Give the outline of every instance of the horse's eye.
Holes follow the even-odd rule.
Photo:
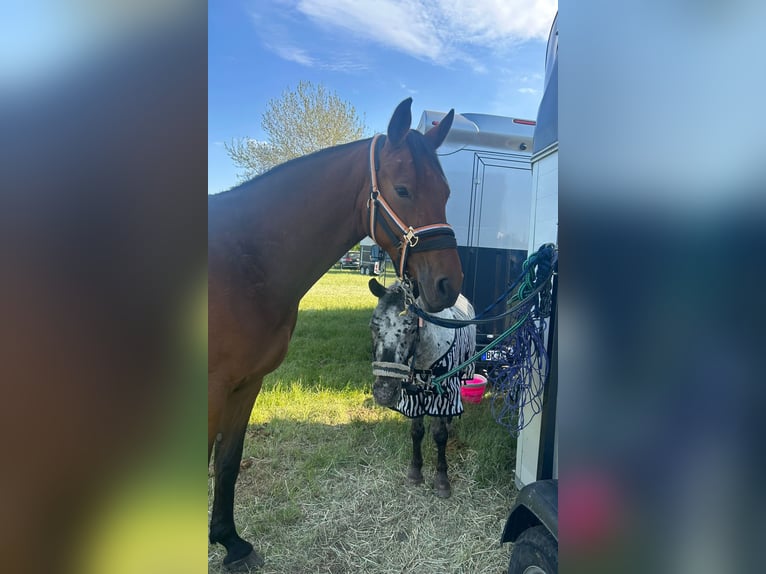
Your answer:
[[[399,197],[409,197],[409,193],[406,187],[402,186],[397,186],[396,185],[395,190]]]

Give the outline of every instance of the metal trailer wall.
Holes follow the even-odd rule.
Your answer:
[[[557,70],[558,27],[556,17],[551,28],[546,56],[545,88],[539,109],[534,137],[532,164],[532,188],[528,250],[533,251],[546,243],[558,243],[558,115]],[[558,477],[558,429],[556,421],[558,381],[557,372],[556,332],[554,336],[547,339],[552,372],[545,391],[542,415],[534,417],[529,425],[522,430],[517,441],[515,482],[519,489],[533,481]],[[531,416],[531,412],[527,412],[526,417]],[[558,307],[554,300],[554,308]]]
[[[557,396],[546,393],[543,408],[543,416],[533,416],[530,406],[526,406],[525,420],[531,420],[529,424],[521,431],[517,440],[515,482],[518,489],[530,483],[543,478],[558,478],[558,430],[555,424],[555,403]],[[532,176],[533,182],[529,250],[533,252],[546,243],[558,243],[558,144],[557,142],[533,158]],[[546,422],[553,425],[554,439],[552,443],[553,452],[544,452],[546,448],[550,449],[551,445],[544,444],[545,427],[546,409],[553,407],[553,419]],[[552,456],[552,469],[544,473],[552,476],[542,476],[540,472],[543,455]],[[548,348],[550,359],[553,363],[552,349]],[[549,342],[548,333],[544,339]],[[541,380],[535,383],[542,384]]]

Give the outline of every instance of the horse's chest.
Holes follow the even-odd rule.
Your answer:
[[[221,311],[211,318],[210,328],[209,353],[210,369],[227,373],[227,377],[236,380],[244,377],[256,375],[262,376],[276,369],[284,359],[297,321],[297,306],[291,310],[280,311],[275,305],[263,305],[259,300],[246,297],[239,293],[230,295],[219,302]]]

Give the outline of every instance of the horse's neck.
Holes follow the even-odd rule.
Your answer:
[[[443,327],[426,321],[420,329],[420,340],[418,344],[416,367],[420,369],[427,369],[447,352],[457,337],[457,330]],[[440,318],[465,320],[474,318],[474,309],[462,294],[454,306],[433,314]],[[470,330],[469,337],[471,341],[475,341],[475,326],[471,325],[463,328]]]
[[[417,352],[416,367],[420,369],[427,369],[437,360],[445,354],[452,344],[455,338],[455,330],[439,326],[432,323],[425,322],[420,329],[420,339],[418,343]],[[449,319],[454,318],[454,313],[452,307],[434,314],[436,316]]]
[[[252,264],[268,285],[269,295],[288,304],[296,304],[306,292],[346,251],[365,236],[364,219],[365,193],[369,186],[368,143],[357,142],[292,161],[232,191],[228,209],[217,225],[223,227],[231,245]]]

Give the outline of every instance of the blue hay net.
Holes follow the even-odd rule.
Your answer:
[[[507,428],[514,437],[538,414],[542,412],[544,388],[550,368],[549,359],[544,342],[547,324],[546,318],[550,317],[552,305],[552,279],[557,267],[557,251],[554,244],[545,244],[524,262],[522,275],[508,287],[502,295],[473,319],[465,321],[457,321],[431,316],[413,304],[409,305],[410,310],[427,321],[449,328],[459,328],[467,324],[493,321],[502,318],[510,320],[511,327],[497,337],[484,349],[448,373],[433,380],[435,384],[482,356],[490,389],[491,411],[497,422]],[[507,310],[497,315],[485,317],[505,300]]]
[[[545,345],[547,318],[551,315],[551,293],[548,275],[555,266],[556,257],[553,245],[546,245],[525,262],[523,275],[508,288],[510,292],[520,283],[518,291],[511,299],[508,306],[521,299],[537,285],[548,283],[538,297],[519,307],[511,317],[515,329],[487,354],[485,359],[488,381],[490,388],[491,412],[496,421],[507,429],[515,436],[530,423],[533,418],[542,412],[544,388],[550,369],[549,357]]]
[[[546,321],[542,319],[535,320],[530,313],[518,329],[504,340],[488,354],[486,362],[488,383],[492,391],[487,398],[491,399],[491,410],[493,418],[515,436],[537,415],[542,411],[544,386],[550,367],[549,359],[544,344]]]

